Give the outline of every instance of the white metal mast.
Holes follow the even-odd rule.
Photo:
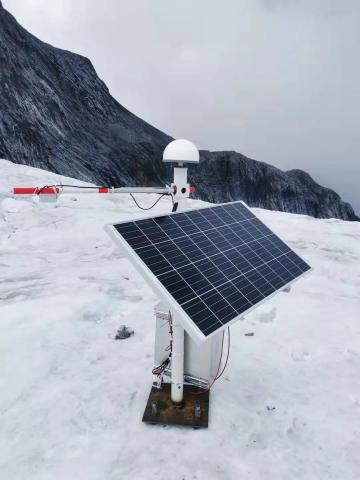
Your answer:
[[[176,211],[180,211],[187,210],[187,204],[190,192],[190,187],[187,176],[187,168],[183,166],[186,163],[199,163],[199,153],[196,147],[190,142],[186,140],[174,140],[164,149],[163,158],[163,162],[173,162],[179,164],[174,169],[174,180],[172,185],[174,203],[177,207]],[[177,318],[176,314],[172,312],[173,324],[172,356],[171,361],[171,400],[177,404],[181,404],[183,400],[184,368],[184,329]]]

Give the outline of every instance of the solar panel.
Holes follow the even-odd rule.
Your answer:
[[[238,319],[272,295],[310,270],[310,266],[293,251],[241,202],[225,204],[134,221],[120,223],[107,227],[109,232],[129,253],[129,257],[151,284],[178,313],[187,331],[198,340],[202,340]]]

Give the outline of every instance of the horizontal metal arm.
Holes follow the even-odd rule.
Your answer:
[[[169,194],[173,193],[173,187],[167,186],[165,187],[122,187],[111,189],[112,191],[111,193],[148,193],[165,194]]]
[[[134,193],[171,194],[174,192],[174,188],[170,186],[162,187],[121,187],[117,188],[111,187],[71,186],[53,185],[55,186],[37,187],[14,187],[11,192],[15,195],[57,195],[63,193],[70,193],[83,194],[96,193],[103,194]]]

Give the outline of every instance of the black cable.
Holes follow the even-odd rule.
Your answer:
[[[153,208],[164,196],[169,195],[166,193],[162,194],[155,202],[152,206],[145,208],[146,207],[141,207],[136,200],[133,194],[131,192],[130,195],[138,208],[140,208],[142,210],[149,210]]]
[[[164,360],[160,365],[153,368],[152,371],[153,374],[159,376],[165,371],[169,364],[170,363],[172,354],[170,353],[167,359]]]
[[[66,187],[70,187],[82,189],[94,189],[98,190],[102,188],[109,188],[109,187],[87,186],[76,185],[60,184],[57,184],[53,185],[44,185],[43,187],[39,188],[36,194],[39,195],[43,192],[42,191],[48,188]],[[140,206],[139,204],[132,193],[130,193],[130,195],[138,208],[142,210],[149,210],[156,206],[156,204],[165,196],[170,194],[166,193],[163,194],[157,199],[153,205],[147,208]],[[171,195],[173,206],[173,211],[175,211],[178,203],[174,203],[174,200],[172,195]]]
[[[41,195],[40,194],[44,189],[49,188],[57,188],[54,186],[50,186],[46,185],[42,187],[36,192],[37,195]]]
[[[217,381],[223,374],[227,366],[229,358],[230,348],[230,329],[228,326],[228,340],[227,357],[224,366],[221,372],[216,378]]]
[[[167,358],[158,366],[157,366],[152,369],[152,373],[157,376],[160,377],[168,367],[171,361],[172,357],[173,332],[173,328],[172,319],[171,313],[169,312],[170,317],[168,322],[169,324],[169,328],[170,342],[168,346],[165,350],[170,352]]]
[[[72,187],[82,189],[94,189],[109,188],[110,190],[110,187],[106,187],[90,186],[71,185],[63,184],[57,184],[59,185],[55,185],[55,187]]]
[[[70,187],[82,189],[95,189],[97,190],[101,188],[109,188],[107,187],[88,186],[73,185],[61,184],[56,184],[54,185],[44,185],[43,187],[39,188],[36,194],[39,195],[43,192],[42,191],[48,188],[69,187]]]

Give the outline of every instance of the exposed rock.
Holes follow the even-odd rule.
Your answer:
[[[319,218],[339,218],[349,220],[358,220],[350,204],[342,201],[339,195],[332,190],[320,186],[306,172],[299,170],[284,172],[268,164],[250,159],[236,152],[202,152],[200,168],[191,170],[193,182],[197,187],[199,197],[215,202],[243,199],[250,205],[270,209],[310,215]]]
[[[118,103],[110,94],[105,84],[97,75],[88,58],[55,48],[41,41],[22,28],[2,6],[0,1],[0,156],[15,162],[29,165],[100,184],[123,185],[155,185],[170,181],[170,167],[166,167],[161,163],[162,151],[171,138],[134,115]],[[343,202],[336,193],[317,184],[304,172],[297,170],[285,172],[264,163],[249,159],[237,152],[215,152],[201,151],[201,165],[190,170],[192,180],[197,187],[200,198],[217,202],[241,199],[254,206],[307,214],[322,218],[331,217],[353,220],[357,218],[351,206]]]

